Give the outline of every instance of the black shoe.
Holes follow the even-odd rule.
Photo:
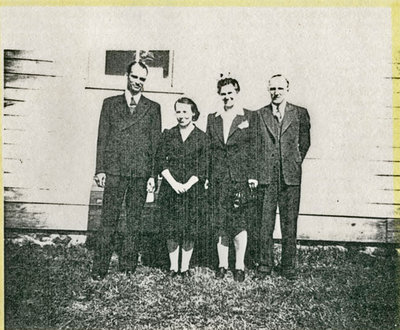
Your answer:
[[[120,264],[118,268],[118,270],[120,273],[124,273],[128,275],[135,273],[137,266],[138,265],[128,266],[122,265]]]
[[[105,278],[106,274],[93,273],[92,272],[91,277],[94,281],[101,281]]]
[[[243,282],[245,279],[245,274],[244,270],[236,270],[234,274],[234,280],[238,282]]]
[[[220,279],[223,279],[225,276],[227,272],[227,271],[228,270],[223,267],[219,267],[219,268],[216,273],[216,277]]]
[[[133,274],[133,272],[134,274],[136,270],[136,266],[135,268],[121,268],[120,267],[119,272],[126,275],[127,276],[129,276]]]
[[[261,266],[257,268],[255,272],[254,279],[263,280],[267,278],[271,273],[272,272],[271,268],[265,266]]]
[[[282,269],[281,274],[284,277],[289,280],[295,280],[296,278],[296,273],[295,269]]]
[[[183,278],[190,278],[192,276],[192,272],[191,274],[190,270],[186,270],[188,271],[181,272],[182,279]]]
[[[173,270],[170,270],[167,275],[168,277],[173,278],[177,276],[178,274],[178,272]]]
[[[262,280],[266,279],[269,275],[268,273],[264,272],[260,272],[256,271],[254,277],[255,280]]]

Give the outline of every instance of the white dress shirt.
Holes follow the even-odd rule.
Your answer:
[[[125,98],[128,105],[130,107],[132,97],[133,97],[136,104],[138,104],[140,100],[141,96],[142,93],[140,93],[133,95],[132,94],[127,88],[125,91]]]
[[[272,102],[272,107],[273,115],[278,118],[279,122],[282,122],[283,118],[285,113],[286,101],[284,101],[278,105],[276,105],[273,103]],[[279,119],[278,115],[278,110],[279,108],[280,117]]]
[[[234,107],[228,110],[223,109],[217,112],[216,117],[221,116],[221,117],[223,121],[223,131],[224,141],[226,145],[227,141],[232,123],[234,119],[237,115],[244,115],[243,107],[235,106]]]

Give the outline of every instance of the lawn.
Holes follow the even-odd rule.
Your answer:
[[[215,280],[213,270],[204,266],[194,266],[194,276],[189,279],[170,279],[165,277],[165,269],[140,265],[135,274],[128,276],[117,272],[114,259],[109,276],[101,283],[91,280],[89,275],[92,253],[82,245],[68,247],[62,243],[41,247],[31,243],[17,244],[5,241],[5,303],[6,329],[16,328],[127,329],[133,328],[146,329],[170,328],[175,329],[260,329],[391,329],[400,327],[398,297],[399,289],[396,283],[398,256],[392,254],[370,255],[363,253],[358,249],[319,248],[301,249],[298,254],[298,277],[292,282],[274,273],[264,281],[252,280],[253,269],[248,271],[245,283],[234,282],[231,273],[223,280]],[[275,249],[279,254],[279,245]]]

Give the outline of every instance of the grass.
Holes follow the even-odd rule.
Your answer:
[[[301,249],[298,254],[298,278],[292,282],[274,273],[262,282],[251,279],[254,270],[248,270],[245,283],[234,282],[231,272],[225,280],[215,280],[213,271],[207,267],[194,267],[194,277],[187,280],[166,278],[163,269],[142,266],[130,277],[117,272],[114,260],[108,277],[102,282],[92,281],[89,276],[92,254],[83,246],[67,247],[63,244],[41,247],[29,243],[21,245],[5,242],[5,302],[6,328],[31,328],[114,329],[158,329],[162,328],[181,329],[207,328],[212,329],[251,329],[255,328],[274,329],[392,329],[400,327],[398,299],[399,288],[396,283],[398,257],[394,255],[371,256],[354,249],[343,251],[335,248]]]

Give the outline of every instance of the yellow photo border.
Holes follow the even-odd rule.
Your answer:
[[[156,0],[54,0],[0,0],[0,7],[5,6],[118,6],[166,6],[189,7],[226,7],[230,6],[245,7],[385,7],[391,9],[392,29],[392,76],[387,78],[392,80],[393,92],[392,100],[393,126],[393,170],[394,206],[395,210],[394,214],[400,217],[400,143],[396,145],[400,140],[400,0],[291,0],[246,0],[242,1],[238,0],[170,0],[168,1]],[[4,329],[4,271],[0,272],[0,327]],[[4,270],[4,244],[0,244],[0,269]],[[0,237],[1,242],[4,242],[4,220],[1,224]],[[4,213],[3,204],[1,204],[0,211],[1,219],[4,219]],[[0,191],[0,197],[3,201],[3,188]],[[3,186],[3,179],[1,174],[0,179],[1,186]],[[0,160],[0,168],[3,174],[2,163]],[[2,145],[2,136],[0,133],[0,142]],[[1,88],[0,95],[2,96],[3,88]],[[3,63],[0,64],[2,69]],[[396,228],[397,232],[400,228]]]

